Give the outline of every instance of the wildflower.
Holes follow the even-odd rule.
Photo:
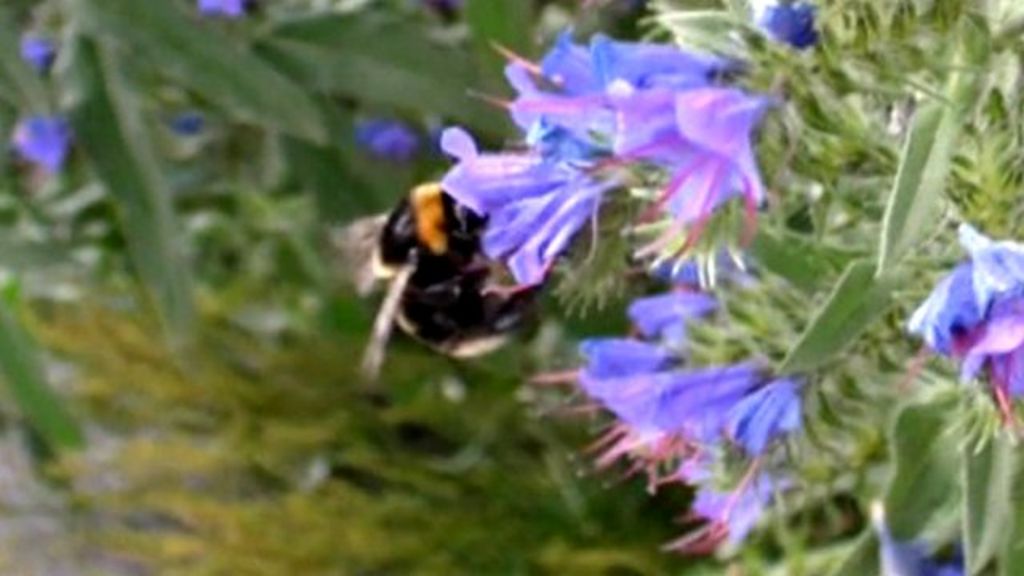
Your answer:
[[[685,320],[704,315],[715,309],[716,303],[712,297],[698,292],[689,292],[678,291],[636,300],[629,306],[628,316],[644,337],[660,339],[670,343],[681,343],[685,337]]]
[[[778,42],[788,44],[799,50],[808,48],[818,43],[818,33],[815,27],[816,6],[806,2],[798,1],[780,3],[772,2],[766,5],[763,1],[755,12],[755,17],[758,25],[769,37]]]
[[[25,160],[38,165],[48,173],[56,173],[63,165],[69,152],[71,140],[71,131],[65,119],[59,117],[41,116],[34,116],[20,121],[16,127],[12,139],[13,146],[17,154]]]
[[[201,113],[194,111],[185,111],[176,115],[171,119],[169,124],[172,131],[181,136],[194,136],[198,134],[203,130],[205,123],[204,117]]]
[[[535,153],[480,154],[473,139],[461,129],[449,129],[442,135],[442,149],[459,161],[443,179],[442,186],[455,200],[477,213],[490,218],[481,245],[490,258],[505,260],[516,281],[523,285],[533,285],[542,282],[558,256],[563,252],[579,228],[595,217],[604,193],[616,184],[611,181],[599,181],[567,162],[552,162]]]
[[[231,18],[238,18],[244,16],[246,12],[250,7],[251,2],[248,0],[198,0],[197,6],[200,13],[207,16],[223,16]]]
[[[965,223],[960,228],[960,242],[970,255],[970,261],[958,265],[951,274],[944,278],[911,317],[909,331],[922,337],[933,350],[962,361],[961,376],[964,380],[972,379],[985,369],[993,385],[993,393],[1005,416],[1010,417],[1010,398],[1024,395],[1024,279],[1024,246],[1010,241],[994,241],[982,235]]]
[[[374,156],[380,158],[398,162],[408,161],[416,155],[420,146],[420,139],[414,130],[406,124],[400,121],[384,119],[370,119],[359,122],[355,129],[355,136],[357,143]]]
[[[918,542],[897,540],[891,535],[885,521],[884,507],[877,501],[871,506],[872,522],[880,543],[880,562],[883,576],[965,576],[965,567],[962,552],[958,549],[952,558],[943,562],[935,560],[927,549]]]
[[[20,49],[20,54],[22,59],[40,73],[45,73],[51,68],[56,58],[56,47],[52,40],[39,35],[27,34],[21,38]]]
[[[796,431],[801,425],[801,411],[802,403],[798,385],[793,379],[780,379],[769,382],[745,397],[732,409],[727,426],[727,435],[751,456],[760,456],[772,441],[786,434]]]
[[[608,95],[613,86],[626,86],[634,90],[662,89],[681,90],[706,86],[729,65],[718,58],[683,51],[675,47],[648,43],[619,42],[600,35],[594,37],[588,48],[572,43],[571,32],[563,32],[538,67],[515,59],[506,69],[506,76],[519,95],[510,107],[513,118],[521,128],[527,129],[541,118],[581,136],[610,135],[616,130],[613,104]]]
[[[757,467],[753,467],[733,491],[721,491],[706,484],[699,488],[690,509],[694,515],[709,522],[704,528],[670,543],[666,548],[693,553],[708,553],[724,541],[734,546],[743,541],[756,526],[766,510],[773,502],[777,493],[785,488],[785,483],[766,473],[758,474]]]
[[[654,205],[664,206],[678,224],[703,223],[719,205],[733,198],[742,197],[750,215],[764,201],[765,193],[751,143],[752,134],[770,103],[766,98],[748,95],[738,89],[709,87],[689,90],[674,95],[663,92],[639,93],[622,92],[618,97],[620,129],[615,146],[616,155],[660,164],[669,169],[668,183]],[[670,233],[678,233],[678,225]]]

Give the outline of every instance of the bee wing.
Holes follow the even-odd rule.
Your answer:
[[[370,380],[376,380],[382,364],[387,343],[394,326],[404,292],[409,281],[415,269],[415,266],[408,265],[401,268],[390,281],[387,293],[381,305],[373,325],[369,341],[364,352],[361,368],[363,375]]]
[[[329,235],[330,245],[340,257],[341,266],[359,296],[367,296],[373,291],[379,276],[376,269],[378,240],[387,220],[387,214],[383,214],[358,219],[341,228],[332,230]]]

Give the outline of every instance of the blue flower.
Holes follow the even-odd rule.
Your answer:
[[[880,559],[882,576],[965,576],[965,567],[962,551],[958,549],[953,557],[945,561],[939,561],[932,557],[927,548],[917,541],[899,541],[892,536],[885,521],[884,509],[881,504],[876,502],[872,507],[872,522],[880,543]]]
[[[583,379],[593,384],[612,379],[654,373],[671,367],[677,363],[676,354],[662,346],[633,339],[600,338],[583,341],[579,347],[580,354],[586,359]],[[600,398],[604,396],[601,388],[596,387],[587,391]]]
[[[442,134],[442,149],[459,161],[442,180],[442,187],[457,201],[478,214],[488,216],[488,224],[482,241],[483,249],[489,257],[505,261],[517,282],[523,285],[532,285],[542,282],[556,259],[566,248],[578,230],[595,217],[604,193],[616,184],[611,181],[598,181],[568,162],[552,162],[535,153],[480,154],[472,138],[464,130],[452,128]]]
[[[186,111],[178,114],[171,118],[169,124],[172,131],[181,136],[194,136],[200,133],[204,129],[205,123],[205,118],[200,112],[194,111]]]
[[[32,34],[27,34],[22,37],[20,45],[20,54],[22,59],[40,73],[46,73],[52,66],[56,57],[56,47],[52,40],[44,37]]]
[[[249,2],[246,0],[197,0],[197,6],[200,13],[207,16],[224,16],[230,18],[238,18],[244,16],[248,7]]]
[[[800,428],[802,423],[802,400],[798,385],[793,379],[779,379],[767,383],[744,398],[733,408],[726,426],[729,437],[743,448],[749,456],[758,456],[764,453],[769,444],[779,437],[794,432]]]
[[[715,286],[720,281],[745,285],[752,283],[756,279],[749,273],[750,265],[741,254],[733,254],[723,250],[711,256],[700,256],[674,260],[664,260],[656,261],[649,272],[653,277],[678,286],[693,288],[701,288],[707,286]]]
[[[639,299],[632,302],[628,310],[628,316],[644,337],[662,340],[671,343],[680,343],[684,340],[687,321],[708,314],[717,307],[716,301],[709,295],[697,292],[677,291]]]
[[[806,2],[799,1],[791,3],[777,3],[763,7],[757,19],[757,24],[769,37],[778,42],[788,44],[799,50],[808,48],[818,43],[818,33],[815,27],[816,7]]]
[[[400,162],[410,161],[418,152],[420,147],[420,139],[418,135],[411,127],[404,123],[396,120],[382,119],[369,119],[358,122],[355,128],[355,137],[358,144],[373,156],[384,159]]]
[[[22,120],[15,128],[12,141],[16,153],[23,159],[39,166],[48,173],[57,173],[63,165],[69,152],[71,143],[71,130],[66,120],[60,117],[40,116],[35,116]]]
[[[960,241],[971,257],[970,261],[958,265],[951,274],[944,278],[911,317],[908,327],[909,331],[922,337],[930,347],[940,353],[962,361],[961,375],[964,380],[972,379],[985,368],[994,386],[994,395],[1005,415],[1009,416],[1009,398],[1024,395],[1024,246],[1013,242],[991,240],[964,223],[960,229]]]

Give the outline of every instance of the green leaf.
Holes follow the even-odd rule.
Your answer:
[[[795,287],[806,292],[812,292],[818,288],[824,280],[848,263],[852,256],[833,250],[824,250],[818,244],[794,234],[773,232],[760,229],[750,248],[751,255],[756,259],[758,266],[785,279]]]
[[[163,0],[74,0],[75,14],[80,16],[88,32],[118,43],[119,47],[130,53],[138,52],[160,70],[220,106],[223,111],[238,119],[274,129],[318,143],[326,143],[326,135],[319,110],[315,103],[303,90],[262,60],[242,50],[227,38],[209,27],[186,17],[180,8],[180,3]]]
[[[1017,576],[1020,572],[1020,567],[1024,565],[1024,493],[1024,486],[1018,481],[1013,491],[1013,497],[1003,503],[1012,517],[1013,526],[1004,539],[998,562],[1000,576]]]
[[[892,282],[888,279],[875,277],[873,266],[865,260],[858,260],[849,265],[826,301],[815,314],[807,328],[790,350],[778,369],[780,373],[804,372],[818,367],[832,359],[849,345],[877,318],[888,309],[891,302]]]
[[[955,497],[958,485],[956,471],[959,460],[959,443],[950,434],[950,402],[909,405],[898,416],[892,431],[892,446],[895,469],[885,496],[885,506],[889,528],[897,540],[911,540],[917,537],[939,509]]]
[[[871,532],[865,532],[857,541],[850,552],[837,567],[830,572],[827,576],[878,576],[880,568],[880,555],[877,537]]]
[[[0,305],[0,371],[18,408],[36,432],[54,449],[75,449],[84,446],[83,434],[78,424],[64,406],[61,400],[47,384],[36,344],[20,324],[6,302]]]
[[[426,37],[421,27],[398,21],[367,16],[325,15],[294,20],[279,25],[256,45],[257,52],[307,86],[325,93],[355,98],[369,104],[389,106],[413,113],[441,115],[491,135],[500,136],[506,132],[505,113],[471,96],[472,90],[481,88],[481,80],[471,54],[451,46],[445,46]]]
[[[532,3],[519,0],[470,0],[465,6],[464,17],[469,26],[477,57],[477,62],[483,71],[489,89],[494,90],[504,89],[503,72],[506,58],[496,50],[496,46],[503,47],[523,56],[529,56],[530,44],[530,36],[528,31],[532,30],[533,9]]]
[[[79,144],[114,200],[133,263],[171,335],[180,339],[191,334],[194,316],[190,276],[180,243],[182,236],[170,200],[170,191],[160,168],[134,94],[120,75],[121,65],[111,50],[100,46],[94,41],[79,37],[73,45],[67,83],[72,102],[70,118]]]
[[[915,113],[902,154],[895,184],[886,207],[883,223],[878,266],[879,275],[892,268],[934,222],[936,211],[950,168],[955,141],[959,131],[959,116],[948,106],[940,102],[928,102]]]
[[[990,563],[1003,547],[1004,541],[1010,533],[1013,524],[1012,509],[1008,504],[1012,499],[1017,457],[1013,446],[1007,439],[997,435],[988,441],[981,450],[963,450],[962,463],[964,483],[963,506],[964,536],[963,541],[968,574],[978,574]]]

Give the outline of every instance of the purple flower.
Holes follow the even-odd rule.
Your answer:
[[[725,61],[712,57],[683,51],[673,46],[644,43],[617,42],[600,35],[593,37],[589,48],[572,43],[571,32],[563,32],[538,67],[519,60],[512,62],[506,70],[506,76],[519,95],[510,107],[513,118],[522,129],[528,130],[539,120],[564,128],[567,132],[595,144],[594,135],[610,136],[616,131],[614,106],[609,96],[610,87],[622,84],[634,90],[662,89],[681,90],[707,86],[715,76],[728,67]]]
[[[12,140],[14,148],[18,155],[25,160],[39,166],[50,174],[58,172],[63,165],[69,152],[71,141],[71,132],[68,123],[62,117],[34,116],[20,121],[15,128]]]
[[[670,172],[668,183],[655,205],[665,206],[678,223],[687,224],[703,222],[720,205],[733,198],[742,197],[750,213],[764,201],[765,193],[751,143],[752,134],[770,103],[766,98],[748,95],[738,89],[709,87],[675,93],[664,91],[637,92],[625,90],[616,95],[620,126],[615,145],[615,154],[620,157],[652,162],[666,167]]]
[[[584,369],[580,376],[580,387],[633,430],[679,435],[698,443],[718,440],[732,409],[759,381],[760,375],[754,364],[747,364],[689,370],[675,369],[648,372],[623,376],[595,377],[590,370]]]
[[[745,450],[749,456],[754,457],[763,454],[770,443],[781,436],[794,432],[799,429],[802,423],[802,401],[798,384],[792,379],[779,379],[770,382],[745,397],[733,408],[726,426],[728,436]]]
[[[464,130],[452,128],[442,134],[442,149],[459,161],[443,179],[442,186],[455,200],[489,219],[482,243],[484,251],[489,257],[506,261],[516,281],[523,285],[533,285],[542,282],[558,256],[564,251],[575,234],[583,225],[595,217],[605,191],[614,186],[614,182],[594,180],[585,172],[566,162],[552,162],[535,153],[481,154],[470,136]]]
[[[800,50],[808,48],[818,43],[818,33],[815,27],[816,6],[800,1],[792,3],[777,3],[763,8],[757,18],[757,24],[769,37],[778,42],[788,44]]]
[[[22,59],[36,70],[42,73],[48,72],[56,58],[56,47],[52,40],[44,37],[32,34],[27,34],[22,37],[20,45],[20,54]]]
[[[774,501],[776,494],[785,489],[787,483],[764,473],[758,475],[756,469],[752,469],[737,487],[730,491],[722,491],[712,486],[705,480],[698,490],[691,509],[695,515],[708,521],[705,527],[670,544],[667,548],[689,553],[708,553],[725,541],[734,546],[742,542],[756,526],[766,510]]]
[[[408,125],[397,120],[381,119],[369,119],[358,122],[355,128],[355,137],[358,144],[372,155],[380,158],[398,162],[410,161],[417,153],[420,147],[420,139],[416,132]]]
[[[960,241],[972,259],[957,266],[950,275],[943,279],[911,317],[908,327],[910,332],[922,337],[930,347],[940,353],[962,361],[961,378],[970,380],[986,369],[994,387],[993,392],[1005,416],[1010,417],[1009,398],[1024,395],[1024,246],[1008,241],[996,242],[982,235],[965,223],[960,229]]]
[[[959,547],[953,557],[946,561],[939,561],[933,558],[926,547],[915,541],[899,541],[892,536],[885,522],[884,509],[880,502],[872,505],[872,521],[880,542],[880,559],[882,576],[965,576],[965,567],[962,552]]]
[[[238,18],[245,15],[249,2],[246,0],[198,0],[197,6],[200,13],[207,16],[223,16],[231,18]]]
[[[681,343],[685,337],[686,322],[694,318],[708,314],[716,308],[717,304],[711,296],[698,292],[676,291],[660,295],[637,299],[629,306],[628,315],[643,336],[673,343]]]

